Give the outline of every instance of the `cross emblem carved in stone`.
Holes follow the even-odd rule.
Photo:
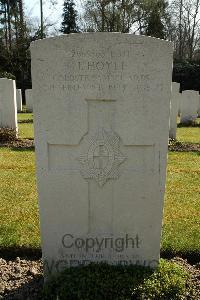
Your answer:
[[[112,205],[113,184],[121,177],[121,172],[125,172],[127,174],[135,173],[132,151],[146,151],[152,153],[153,145],[123,145],[123,142],[115,131],[115,122],[116,100],[110,99],[86,99],[88,108],[88,131],[82,138],[79,145],[62,145],[62,151],[67,151],[67,157],[71,158],[66,164],[64,170],[68,173],[73,174],[79,172],[88,184],[88,233],[99,232],[100,228],[104,232],[112,233],[113,229],[112,218]],[[101,219],[101,209],[107,212],[107,216],[103,215],[103,222]],[[145,165],[145,159],[140,162]],[[62,159],[62,169],[64,163]],[[126,163],[126,167],[122,166]],[[54,170],[58,170],[57,166]]]

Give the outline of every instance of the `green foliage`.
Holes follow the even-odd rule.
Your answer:
[[[179,61],[175,61],[174,65],[173,76],[173,81],[177,81],[178,82],[181,84],[181,90],[195,90],[200,91],[200,62]]]
[[[186,282],[189,276],[180,266],[174,263],[165,260],[161,260],[158,270],[152,274],[149,278],[145,278],[143,284],[141,284],[136,288],[134,292],[139,295],[139,299],[148,300],[148,299],[165,300],[175,300],[182,299],[186,292]]]
[[[16,79],[15,76],[10,73],[6,72],[7,71],[4,71],[0,72],[0,78],[6,78],[15,80]]]
[[[77,19],[77,12],[75,9],[75,4],[73,0],[65,0],[64,2],[63,13],[63,17],[62,26],[60,31],[64,33],[65,34],[74,33],[78,32]]]
[[[140,299],[172,300],[179,299],[185,294],[188,275],[181,267],[174,263],[161,260],[158,269],[154,271],[148,268],[136,266],[112,266],[105,264],[93,264],[83,267],[76,267],[67,269],[58,275],[51,278],[46,284],[44,288],[44,299],[52,300],[55,299],[63,300],[67,299],[74,300],[96,300],[113,299],[117,300]]]
[[[0,0],[0,77],[1,76],[5,77],[4,72],[9,73],[14,75],[17,81],[17,87],[24,89],[24,85],[29,81],[31,77],[30,72],[30,57],[28,47],[29,49],[30,42],[29,33],[26,27],[26,23],[24,21],[23,0],[14,1],[10,1]],[[14,78],[9,76],[9,78]]]
[[[146,34],[153,37],[164,39],[165,37],[165,26],[164,21],[166,12],[167,5],[166,1],[160,0],[155,0],[157,1],[153,1],[153,2],[148,9],[149,11],[149,15],[147,19],[147,23]]]
[[[9,53],[4,45],[3,41],[1,37],[1,33],[0,35],[0,73],[4,71],[8,66],[9,62]]]

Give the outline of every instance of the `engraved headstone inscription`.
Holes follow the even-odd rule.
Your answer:
[[[39,200],[43,256],[46,275],[57,272],[67,267],[87,264],[91,262],[106,262],[112,264],[136,264],[154,267],[159,260],[162,217],[169,129],[169,122],[173,49],[171,43],[153,38],[117,33],[88,33],[66,35],[34,42],[31,44],[35,135]]]
[[[0,127],[3,127],[13,129],[17,132],[17,113],[16,94],[16,90],[15,81],[10,79],[4,78],[0,78]]]

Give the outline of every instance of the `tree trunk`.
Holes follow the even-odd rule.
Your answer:
[[[43,39],[44,35],[44,30],[43,15],[43,2],[44,1],[40,0],[40,4],[41,14],[41,39]]]
[[[19,35],[21,40],[22,40],[23,42],[25,33],[24,18],[23,4],[23,0],[18,0],[19,15],[20,19],[20,28]]]
[[[7,19],[7,11],[6,4],[4,4],[4,11],[5,25],[5,39],[6,49],[8,49],[8,34]]]
[[[182,23],[183,7],[183,0],[180,0],[180,4],[179,17],[179,59],[182,59],[183,53],[182,37]]]
[[[8,30],[8,38],[9,50],[11,50],[12,46],[12,42],[11,27],[11,21],[10,6],[10,0],[7,0],[7,14]]]

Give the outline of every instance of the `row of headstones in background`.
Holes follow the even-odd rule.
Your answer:
[[[17,132],[17,110],[16,91],[16,85],[15,80],[8,79],[4,78],[0,78],[0,127],[5,127],[13,129]]]
[[[33,108],[32,93],[32,89],[28,89],[25,91],[26,103],[26,111],[29,112],[33,112]],[[16,96],[17,102],[17,111],[20,112],[22,111],[22,96],[21,91],[20,89],[16,89],[17,97]]]
[[[25,91],[26,101],[26,111],[29,112],[33,112],[33,104],[32,93],[32,89],[28,89]]]
[[[5,127],[13,129],[17,131],[17,112],[22,112],[22,96],[21,91],[20,89],[16,89],[16,85],[15,80],[13,80],[5,78],[0,78],[0,127]],[[31,112],[33,111],[32,102],[32,90],[28,90],[26,91],[27,103],[27,111]]]
[[[33,108],[32,93],[32,89],[28,89],[25,91],[26,103],[26,111],[29,112],[33,112]],[[17,108],[18,112],[21,112],[22,110],[22,99],[21,90],[17,89],[16,92],[17,90]]]
[[[16,94],[17,108],[17,112],[22,112],[22,96],[21,89],[16,89]]]
[[[200,117],[200,97],[199,92],[190,90],[186,90],[181,93],[179,92],[180,90],[180,84],[173,81],[172,86],[171,104],[170,111],[170,126],[169,137],[175,139],[176,139],[177,121],[178,114],[180,117],[180,123],[184,124],[188,124],[189,122],[194,121],[199,115]]]
[[[63,268],[93,262],[105,262],[115,264],[138,264],[152,267],[158,264],[160,249],[160,242],[168,144],[173,48],[171,43],[158,39],[130,34],[112,33],[88,33],[86,34],[74,34],[36,41],[31,45],[33,94],[35,122],[35,137],[37,164],[37,180],[38,186],[43,256],[46,275],[59,271]]]
[[[182,92],[182,95],[180,105],[180,123],[185,124],[192,122],[196,120],[198,116],[199,105],[200,103],[199,98],[200,100],[199,92],[191,90],[186,90]]]

